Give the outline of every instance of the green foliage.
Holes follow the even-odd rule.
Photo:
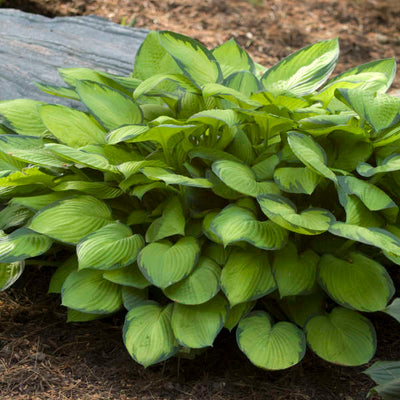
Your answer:
[[[273,370],[287,368],[300,362],[308,347],[326,361],[351,366],[367,363],[374,355],[376,344],[374,328],[364,313],[382,311],[400,320],[399,299],[392,300],[395,288],[385,266],[392,263],[400,264],[400,223],[397,209],[400,202],[400,100],[385,93],[393,80],[395,65],[391,58],[358,66],[328,81],[338,59],[338,40],[323,41],[296,52],[268,70],[255,63],[233,39],[211,51],[195,40],[170,32],[151,32],[137,54],[133,73],[128,78],[82,68],[60,69],[67,88],[38,84],[45,93],[82,101],[86,112],[24,99],[0,102],[0,198],[5,207],[0,213],[0,288],[6,289],[19,277],[28,258],[36,257],[39,263],[51,260],[57,268],[50,282],[50,293],[61,293],[62,304],[68,308],[68,322],[87,321],[127,309],[123,332],[124,342],[133,359],[147,367],[183,351],[187,354],[212,345],[222,328],[235,329],[239,347],[256,366]]]

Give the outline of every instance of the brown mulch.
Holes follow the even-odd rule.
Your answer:
[[[121,336],[122,314],[106,320],[79,324],[67,324],[57,296],[46,294],[50,270],[28,271],[12,290],[0,294],[0,400],[118,400],[363,400],[374,383],[362,374],[363,368],[345,368],[326,363],[309,352],[301,364],[287,371],[267,372],[254,368],[237,348],[233,334],[222,332],[214,347],[194,360],[173,359],[163,364],[145,369],[134,363],[125,350]],[[400,0],[251,0],[206,0],[195,2],[188,0],[89,0],[6,0],[3,6],[17,8],[50,16],[98,14],[119,23],[124,19],[127,24],[150,29],[168,29],[195,37],[210,47],[218,45],[233,36],[259,62],[269,67],[288,54],[310,43],[327,38],[340,36],[341,54],[337,72],[358,64],[379,58],[396,56],[400,62]],[[378,351],[375,359],[400,360],[400,344],[399,325],[389,317],[377,315],[372,318],[378,332]],[[400,89],[400,71],[393,86]]]
[[[96,14],[110,19],[118,23],[124,22],[139,27],[160,30],[173,30],[197,38],[210,47],[216,46],[233,37],[259,62],[267,66],[271,66],[285,56],[298,49],[316,41],[336,37],[340,38],[341,54],[336,73],[351,67],[380,58],[395,57],[400,61],[400,0],[212,0],[193,1],[189,0],[23,0],[6,0],[3,6],[18,8],[51,16]],[[400,88],[400,72],[399,70],[393,88]]]
[[[237,347],[233,334],[223,331],[217,339],[215,346],[193,360],[172,359],[162,364],[145,369],[133,362],[125,350],[121,336],[122,314],[103,321],[69,324],[65,323],[65,313],[59,305],[58,296],[46,294],[50,271],[33,269],[24,275],[14,288],[0,295],[0,400],[7,400],[168,400],[364,400],[373,383],[362,372],[364,368],[345,368],[324,362],[309,351],[302,363],[286,371],[268,372],[253,367]],[[389,317],[376,315],[372,318],[378,333],[378,351],[375,359],[400,359],[400,340],[398,324]]]

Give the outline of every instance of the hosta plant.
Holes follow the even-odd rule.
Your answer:
[[[6,289],[21,273],[25,263],[29,274],[31,258],[57,266],[50,283],[50,293],[61,293],[62,304],[68,308],[68,321],[88,321],[127,309],[122,338],[130,355],[145,367],[177,355],[194,353],[213,344],[221,329],[236,330],[237,344],[255,366],[271,370],[287,368],[301,361],[308,347],[326,361],[351,366],[367,363],[374,355],[376,344],[375,330],[367,315],[380,310],[396,316],[396,303],[389,305],[396,289],[385,267],[400,262],[400,98],[385,94],[395,75],[394,59],[385,59],[355,67],[329,80],[338,58],[338,40],[323,41],[297,51],[268,70],[254,61],[233,39],[212,50],[187,37],[166,31],[150,33],[137,53],[133,72],[129,78],[83,68],[60,69],[60,74],[68,86],[58,87],[38,83],[43,92],[75,100],[76,109],[25,99],[0,102],[0,196],[5,208],[0,213],[0,283]]]

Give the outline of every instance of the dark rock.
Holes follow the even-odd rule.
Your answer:
[[[59,17],[52,19],[11,9],[0,9],[0,100],[19,98],[29,98],[58,103],[74,106],[76,102],[44,94],[35,86],[34,81],[43,82],[55,85],[65,85],[57,73],[57,68],[64,67],[87,67],[123,75],[129,75],[133,67],[134,57],[138,48],[146,36],[148,31],[121,26],[97,16]]]

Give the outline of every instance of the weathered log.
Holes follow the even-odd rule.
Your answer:
[[[0,9],[0,100],[19,98],[30,98],[73,106],[76,102],[48,95],[40,91],[33,81],[43,82],[55,85],[64,85],[56,70],[61,67],[88,67],[123,75],[127,75],[132,71],[135,53],[149,31],[142,29],[134,29],[116,24],[101,17],[93,16],[48,18],[11,9]]]

